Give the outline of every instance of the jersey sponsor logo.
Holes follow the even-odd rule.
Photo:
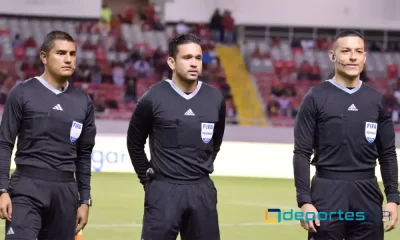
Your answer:
[[[73,144],[80,136],[82,131],[83,125],[84,124],[74,121],[73,121],[70,132],[70,140]]]
[[[376,123],[370,122],[366,122],[365,129],[365,136],[367,140],[369,143],[373,143],[375,141],[377,133],[378,124]]]
[[[15,234],[13,229],[11,226],[8,230],[6,235],[14,235]]]
[[[208,143],[212,139],[214,127],[214,123],[201,123],[201,137],[204,143]]]
[[[57,104],[57,105],[53,107],[53,110],[63,111],[63,109],[60,104]]]
[[[187,116],[195,116],[194,112],[190,109],[188,109],[185,113],[184,115]]]
[[[358,111],[358,110],[354,104],[351,104],[348,109],[348,111]]]

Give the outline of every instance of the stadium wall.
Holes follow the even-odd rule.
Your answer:
[[[293,167],[292,163],[293,155],[293,142],[291,137],[293,129],[277,128],[267,128],[253,127],[241,127],[227,126],[225,139],[220,152],[215,163],[215,170],[214,175],[221,176],[255,177],[270,178],[293,178]],[[92,172],[134,172],[126,146],[126,138],[127,122],[101,121],[97,121],[98,133],[96,139],[96,143],[92,157]],[[379,180],[381,180],[378,164],[376,171]],[[260,141],[246,142],[246,138]],[[148,145],[146,145],[145,150],[150,157]],[[278,141],[262,141],[260,140],[275,139]],[[400,154],[400,149],[399,147],[396,154]],[[311,173],[314,174],[314,168],[311,168]],[[282,141],[288,136],[287,142]],[[13,162],[12,166],[14,169],[15,165]]]
[[[209,22],[212,14],[216,8],[231,10],[237,25],[276,25],[313,27],[355,28],[378,29],[400,29],[400,15],[397,13],[400,8],[400,2],[395,0],[354,0],[350,1],[344,0],[329,1],[313,0],[304,0],[300,1],[286,0],[205,0],[201,1],[193,0],[174,0],[165,3],[165,20],[171,22],[177,22],[183,19],[187,22]]]
[[[70,0],[66,1],[62,0],[0,0],[0,14],[10,15],[17,16],[17,15],[43,17],[54,16],[66,18],[93,19],[99,18],[101,14],[101,10],[102,0]]]

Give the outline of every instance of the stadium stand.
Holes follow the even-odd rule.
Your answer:
[[[95,103],[97,117],[101,119],[125,120],[129,118],[138,98],[152,85],[171,76],[166,62],[168,41],[175,34],[191,32],[201,37],[204,54],[204,68],[202,80],[220,89],[226,98],[227,108],[227,123],[247,125],[265,125],[266,120],[274,126],[293,126],[293,121],[302,98],[309,88],[323,79],[328,79],[333,67],[327,55],[333,37],[339,29],[267,27],[241,27],[242,38],[238,39],[239,47],[234,46],[234,34],[240,31],[235,28],[234,16],[228,11],[223,12],[218,19],[216,11],[208,24],[179,22],[171,25],[164,24],[161,20],[161,11],[153,5],[127,5],[117,1],[111,6],[103,5],[101,21],[75,20],[67,20],[55,18],[0,17],[0,104],[4,104],[8,91],[17,82],[40,74],[43,69],[38,57],[38,48],[46,33],[55,29],[67,31],[76,39],[78,47],[78,65],[77,70],[71,81],[89,93]],[[376,31],[362,30],[367,40],[370,52],[365,69],[363,80],[387,95],[389,109],[393,114],[393,120],[399,124],[400,96],[400,84],[398,84],[398,67],[400,63],[400,48],[397,42],[400,36],[399,32]]]
[[[130,118],[138,98],[152,85],[170,76],[169,69],[166,63],[168,44],[168,40],[176,33],[191,32],[201,36],[204,55],[204,61],[202,80],[207,83],[220,89],[226,99],[227,105],[227,124],[237,124],[237,113],[229,85],[226,80],[225,72],[215,52],[215,46],[210,29],[204,25],[198,25],[192,28],[183,24],[175,27],[165,27],[152,5],[146,6],[139,11],[131,4],[123,9],[123,14],[113,14],[114,10],[104,4],[101,21],[87,21],[24,17],[0,17],[0,64],[1,68],[0,79],[1,87],[0,104],[4,104],[9,90],[18,82],[41,74],[43,68],[38,56],[40,45],[47,33],[55,29],[65,31],[71,34],[76,40],[78,47],[77,57],[78,57],[77,69],[71,81],[74,85],[83,88],[92,98],[96,108],[96,114],[99,119],[125,120]]]
[[[212,177],[218,191],[218,212],[222,238],[231,240],[258,239],[304,239],[307,234],[296,221],[265,223],[268,208],[279,208],[284,213],[293,213],[297,208],[293,178],[293,128],[294,118],[304,95],[312,86],[330,77],[333,67],[327,55],[333,37],[340,29],[309,26],[308,20],[316,24],[323,21],[325,14],[333,16],[325,25],[337,26],[338,22],[349,24],[377,22],[378,9],[388,18],[398,17],[394,7],[392,14],[380,7],[396,1],[362,1],[333,1],[305,0],[301,1],[249,0],[245,1],[215,0],[194,1],[184,0],[72,0],[24,1],[0,0],[0,116],[9,91],[16,83],[41,74],[44,69],[38,58],[40,44],[46,34],[52,30],[63,30],[71,34],[76,40],[78,48],[78,64],[76,72],[70,82],[88,92],[95,104],[98,130],[94,149],[91,158],[93,207],[90,211],[90,222],[75,240],[118,240],[135,238],[139,239],[141,235],[144,194],[142,186],[135,178],[134,171],[126,146],[127,125],[138,99],[151,85],[170,77],[171,73],[166,63],[168,42],[175,34],[191,32],[201,37],[204,56],[203,81],[219,89],[225,97],[227,108],[227,124],[223,144],[216,160]],[[363,33],[369,45],[368,61],[362,79],[368,84],[386,94],[387,106],[400,131],[400,76],[398,69],[400,62],[400,31],[363,29]],[[95,18],[87,19],[60,18],[74,15],[83,6],[89,6],[97,1],[94,13]],[[19,4],[24,4],[24,11],[15,11],[18,16],[3,15],[5,1],[13,9],[19,9]],[[50,5],[44,17],[32,17],[30,10],[35,7],[41,11]],[[399,233],[384,233],[387,240],[399,240]],[[62,3],[70,8],[66,12],[58,6]],[[223,11],[211,13],[216,5]],[[377,180],[382,181],[381,177],[377,166]],[[100,20],[98,19],[101,2],[103,3]],[[16,163],[12,160],[10,169],[15,169]],[[396,136],[396,148],[400,146],[398,136]],[[369,9],[376,10],[377,14],[370,14]],[[149,140],[144,148],[149,151]],[[336,189],[327,189],[329,195]],[[311,176],[316,169],[311,167]],[[271,222],[275,216],[270,214]],[[258,125],[252,127],[242,125]]]
[[[259,91],[264,108],[265,114],[271,124],[275,126],[293,126],[295,116],[304,95],[313,85],[330,78],[333,70],[333,65],[328,57],[328,51],[331,46],[333,37],[340,29],[316,29],[276,28],[272,27],[260,29],[247,29],[247,35],[241,43],[241,51],[245,57],[248,68],[253,77]],[[399,116],[400,104],[398,67],[400,63],[400,45],[396,42],[400,34],[396,32],[375,31],[359,30],[364,34],[368,47],[368,53],[367,62],[361,79],[379,91],[386,94],[387,108],[392,114],[395,123],[399,125]],[[400,130],[400,126],[396,126],[396,130]]]

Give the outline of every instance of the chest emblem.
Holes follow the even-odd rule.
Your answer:
[[[203,142],[206,143],[210,142],[211,138],[212,139],[214,128],[214,123],[201,123],[201,137]]]
[[[70,132],[70,140],[73,144],[80,136],[82,131],[83,125],[84,124],[74,121],[73,121]]]
[[[377,133],[378,124],[376,123],[370,122],[366,122],[365,129],[365,136],[367,140],[369,143],[373,143],[375,141]]]

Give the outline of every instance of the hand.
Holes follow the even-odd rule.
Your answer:
[[[11,221],[12,215],[12,205],[10,197],[8,193],[2,193],[0,196],[0,217],[1,219],[5,219],[9,221]]]
[[[396,227],[398,219],[398,207],[397,203],[396,203],[391,202],[387,203],[385,210],[386,211],[390,214],[389,217],[384,217],[383,221],[388,223],[387,224],[385,228],[385,231],[388,232],[392,230]]]
[[[83,230],[88,222],[89,214],[89,207],[87,204],[83,204],[78,208],[77,212],[76,227],[76,234],[77,234],[82,230]]]
[[[306,220],[302,220],[300,222],[302,227],[310,232],[317,232],[316,227],[319,226],[320,226],[320,222],[318,218],[318,212],[315,207],[311,204],[304,204],[301,208],[302,213],[303,211],[304,217],[305,219],[309,219],[310,218],[305,217],[311,213],[314,213],[314,217],[315,216],[313,220],[308,220],[306,223]],[[315,224],[314,226],[314,222],[315,220]]]

